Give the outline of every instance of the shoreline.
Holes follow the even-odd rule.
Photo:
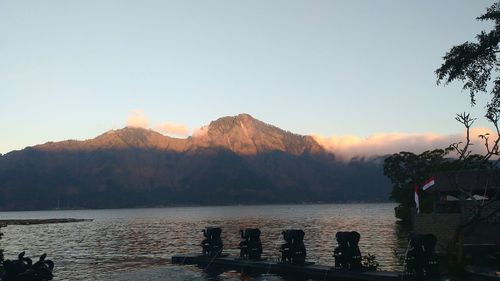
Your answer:
[[[241,206],[245,207],[260,206],[282,206],[305,205],[327,205],[348,204],[346,205],[355,204],[389,204],[393,203],[396,204],[396,202],[389,200],[384,200],[382,201],[339,201],[329,202],[325,201],[307,202],[269,203],[248,203],[214,204],[182,204],[160,205],[154,205],[150,206],[146,205],[142,206],[118,207],[102,208],[83,208],[78,207],[72,208],[39,209],[29,209],[25,210],[21,209],[7,210],[0,210],[0,213],[19,212],[28,212],[51,211],[75,211],[98,210],[111,210],[134,209],[157,209],[168,208],[201,207],[226,207]],[[2,220],[0,218],[0,223]]]
[[[78,222],[93,221],[93,219],[86,219],[66,218],[63,218],[59,219],[0,219],[0,227],[4,227],[10,225],[29,225],[44,224],[65,223],[73,223]]]

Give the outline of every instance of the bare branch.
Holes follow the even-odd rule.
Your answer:
[[[458,114],[455,118],[456,120],[463,125],[466,129],[466,141],[462,148],[461,146],[460,148],[461,141],[460,143],[453,144],[452,146],[458,154],[459,155],[459,159],[464,160],[470,155],[469,148],[472,144],[471,145],[470,134],[470,130],[471,126],[475,123],[476,118],[472,118],[469,113],[464,112],[460,114]]]

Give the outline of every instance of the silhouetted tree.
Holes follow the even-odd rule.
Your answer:
[[[457,114],[455,119],[465,127],[466,131],[465,141],[451,144],[449,148],[427,151],[419,155],[408,152],[401,152],[388,157],[384,164],[384,174],[390,178],[393,184],[392,198],[400,203],[398,217],[402,219],[408,218],[408,208],[413,205],[413,189],[437,171],[479,169],[492,169],[497,167],[500,160],[500,131],[498,123],[500,119],[500,64],[497,55],[500,51],[500,3],[496,3],[487,9],[486,13],[476,18],[481,21],[490,20],[495,22],[493,29],[487,32],[483,31],[476,36],[477,42],[466,42],[460,45],[452,47],[443,58],[444,62],[436,71],[438,85],[442,82],[446,85],[457,80],[464,83],[463,88],[469,92],[472,106],[476,104],[476,94],[480,92],[491,92],[491,100],[487,103],[485,117],[494,126],[495,136],[486,133],[479,136],[484,142],[485,153],[481,155],[473,154],[470,149],[472,145],[470,130],[476,120],[467,113]],[[457,160],[445,159],[446,155],[454,151],[457,155]],[[471,198],[470,194],[466,194],[465,198]],[[463,224],[471,225],[469,221]],[[460,189],[462,193],[468,192]]]
[[[495,133],[494,137],[487,133],[478,136],[484,141],[485,153],[481,156],[471,154],[470,147],[471,143],[470,136],[470,129],[476,119],[465,113],[458,114],[456,118],[466,129],[466,141],[462,143],[455,143],[450,146],[459,156],[457,168],[462,169],[478,168],[477,163],[482,168],[497,169],[500,158],[500,131],[498,123],[500,119],[500,63],[498,55],[500,51],[500,1],[487,8],[486,13],[476,18],[481,21],[494,21],[493,29],[487,31],[483,31],[476,35],[476,42],[466,42],[460,45],[452,47],[443,58],[444,62],[436,71],[438,85],[444,81],[445,85],[457,80],[463,82],[463,89],[469,91],[471,106],[476,104],[476,94],[482,92],[491,94],[491,98],[486,105],[486,111],[485,118],[493,125]],[[482,211],[487,204],[477,202],[472,199],[476,206],[474,216],[462,222],[461,228],[472,227],[481,221]],[[463,198],[473,198],[469,191],[458,190],[464,194]],[[500,196],[497,192],[489,202],[493,202]]]
[[[400,204],[395,209],[396,213],[396,217],[406,222],[410,220],[410,209],[415,206],[414,195],[415,187],[420,186],[425,181],[434,173],[444,169],[450,165],[450,159],[445,158],[451,149],[436,149],[431,151],[426,151],[420,154],[416,154],[409,152],[402,152],[396,153],[388,157],[384,161],[384,175],[390,179],[393,185],[393,189],[391,193],[391,198]],[[422,200],[422,208],[424,211],[427,207],[425,200]]]
[[[449,148],[427,151],[418,155],[408,152],[402,152],[394,154],[386,159],[384,163],[384,174],[393,182],[393,190],[390,197],[400,204],[396,209],[396,217],[405,220],[409,218],[409,208],[415,205],[413,195],[415,187],[420,185],[434,173],[439,171],[473,169],[495,168],[500,160],[500,151],[499,147],[500,137],[500,132],[498,124],[500,117],[500,63],[497,55],[500,51],[500,3],[496,3],[487,9],[486,13],[476,19],[483,21],[494,21],[493,30],[480,32],[476,37],[477,42],[466,42],[460,45],[452,47],[443,58],[444,62],[435,72],[437,76],[437,84],[443,83],[446,85],[457,80],[463,82],[463,89],[469,91],[471,106],[476,104],[476,94],[482,92],[491,94],[491,100],[487,103],[485,116],[495,129],[496,137],[486,133],[478,136],[484,141],[484,146],[486,151],[483,155],[473,154],[470,149],[472,144],[470,134],[470,130],[476,119],[471,117],[468,113],[457,114],[455,119],[465,127],[466,131],[465,141],[451,144]],[[452,152],[456,152],[458,159],[452,159],[445,157]],[[423,199],[423,211],[427,203]],[[496,157],[496,163],[489,161]],[[463,222],[468,225],[472,223]]]
[[[500,107],[500,73],[498,57],[497,55],[500,51],[499,45],[500,41],[500,3],[497,2],[487,9],[486,13],[476,18],[482,21],[494,21],[494,28],[488,32],[483,31],[476,35],[477,42],[466,42],[460,45],[452,47],[443,58],[444,62],[435,72],[437,76],[437,84],[444,82],[445,85],[456,80],[463,82],[463,89],[469,92],[472,106],[476,101],[475,97],[477,93],[482,92],[486,93],[490,92],[492,96],[487,105],[487,117],[491,114],[497,115]]]

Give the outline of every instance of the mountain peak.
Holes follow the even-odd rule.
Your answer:
[[[244,113],[242,113],[235,116],[235,118],[243,121],[248,121],[246,122],[251,121],[249,122],[253,121],[255,121],[258,119],[256,119],[252,116],[250,114]]]
[[[215,146],[227,148],[239,154],[255,154],[263,152],[276,151],[280,151],[290,153],[294,155],[299,155],[305,152],[319,152],[323,151],[320,145],[315,142],[312,138],[295,134],[281,129],[277,127],[263,122],[245,113],[234,116],[225,116],[211,122],[208,127],[207,134],[202,137],[197,139],[196,143],[206,146]]]
[[[216,120],[211,122],[208,127],[208,131],[211,135],[215,136],[227,134],[230,131],[242,129],[246,131],[247,138],[249,133],[247,129],[253,129],[256,123],[263,123],[248,114],[241,114],[234,116],[228,116],[222,117]]]
[[[244,113],[234,116],[226,116],[213,121],[207,126],[204,134],[198,135],[185,139],[181,139],[169,137],[150,129],[135,127],[127,127],[120,129],[107,131],[93,139],[82,141],[73,140],[58,142],[52,142],[36,146],[37,149],[54,151],[65,150],[74,150],[124,149],[133,148],[167,150],[181,152],[199,148],[221,148],[230,150],[237,154],[254,155],[264,152],[279,151],[295,155],[300,155],[304,153],[321,153],[325,151],[312,137],[297,135],[256,119],[249,114]]]
[[[48,151],[75,150],[84,151],[103,149],[126,149],[130,148],[155,149],[166,149],[178,151],[183,151],[186,146],[184,140],[172,138],[163,135],[153,130],[137,127],[125,127],[123,128],[114,130],[110,130],[92,139],[82,141],[70,140],[59,142],[50,142],[40,145],[34,147],[38,149]]]

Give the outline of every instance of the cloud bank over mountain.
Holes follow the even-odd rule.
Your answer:
[[[149,126],[149,121],[147,117],[145,115],[143,110],[139,109],[135,109],[133,110],[132,110],[126,122],[126,126],[128,127],[143,128],[148,128]]]
[[[358,157],[363,157],[368,158],[405,151],[420,153],[427,150],[449,147],[453,143],[465,142],[466,138],[465,133],[460,134],[442,135],[434,133],[415,134],[401,133],[379,133],[371,135],[365,138],[350,135],[344,136],[335,136],[327,137],[319,135],[312,135],[317,142],[343,160],[349,160]],[[473,153],[484,153],[485,149],[483,141],[477,136],[488,133],[493,136],[494,134],[492,130],[488,128],[475,128],[470,131],[471,140],[473,144],[472,149]]]
[[[169,121],[167,121],[154,125],[150,125],[151,123],[148,117],[147,117],[142,109],[133,109],[130,113],[126,121],[126,127],[138,128],[149,129],[156,131],[165,135],[179,137],[186,137],[190,135],[191,131],[186,125]]]
[[[331,136],[326,136],[318,134],[311,134],[312,137],[325,149],[333,153],[341,160],[348,161],[354,158],[371,158],[404,151],[416,153],[420,153],[427,150],[448,148],[453,143],[465,142],[466,138],[465,131],[461,133],[445,135],[436,133],[426,133],[416,134],[396,132],[383,133],[376,133],[364,138],[355,135]],[[191,130],[184,124],[167,121],[150,127],[150,122],[141,109],[136,109],[131,111],[126,123],[127,127],[144,128],[148,128],[166,135],[180,137],[202,137],[206,135],[208,131],[208,126],[204,126]],[[473,128],[470,133],[472,144],[471,149],[473,153],[477,153],[481,154],[485,152],[484,141],[477,136],[486,134],[495,135],[492,129],[486,128]]]
[[[168,135],[172,135],[182,137],[187,137],[190,133],[189,129],[185,125],[181,124],[178,124],[170,122],[165,122],[155,126],[155,130],[161,133],[167,134]]]

